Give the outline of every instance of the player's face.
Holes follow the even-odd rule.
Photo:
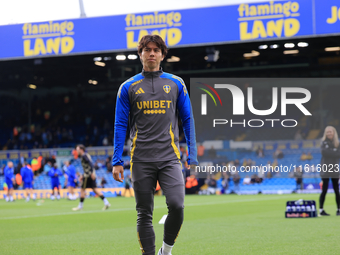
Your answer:
[[[9,162],[8,165],[9,168],[12,168],[13,167],[13,163],[11,162]]]
[[[78,147],[76,147],[77,155],[80,156],[82,155],[82,150]]]
[[[143,48],[142,52],[140,54],[140,58],[142,62],[144,70],[149,72],[158,71],[160,67],[160,63],[164,58],[161,50],[157,45],[156,43],[152,42],[151,42],[147,44],[147,46]]]
[[[326,133],[326,137],[331,140],[333,139],[334,135],[334,133],[332,129],[331,128],[327,128]]]

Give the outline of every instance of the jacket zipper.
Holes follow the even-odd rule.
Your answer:
[[[152,77],[152,91],[154,94],[154,89],[153,76]]]

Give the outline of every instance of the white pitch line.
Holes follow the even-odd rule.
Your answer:
[[[26,218],[47,217],[53,216],[68,215],[86,214],[103,212],[102,210],[90,210],[92,211],[71,212],[58,213],[46,214],[36,215],[20,216],[6,217],[0,218],[0,220],[21,219]],[[260,201],[275,200],[278,198],[276,197],[271,197],[273,198],[257,199],[251,199],[229,200],[217,202],[196,203],[186,204],[185,203],[185,207],[192,206],[216,205],[219,204],[235,203],[244,202],[251,202]],[[104,212],[127,211],[131,211],[136,209],[134,208],[117,208],[115,209],[110,209]],[[159,209],[163,208],[164,210],[164,206],[155,206],[154,209]],[[280,198],[285,198],[285,196],[280,196]]]

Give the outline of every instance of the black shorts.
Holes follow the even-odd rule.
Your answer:
[[[96,183],[96,179],[93,180],[91,177],[92,176],[86,177],[83,176],[81,187],[83,189],[90,188],[94,189],[92,188],[97,188]]]

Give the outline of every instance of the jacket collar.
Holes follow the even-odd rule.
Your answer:
[[[156,77],[160,77],[163,73],[163,71],[161,67],[160,68],[158,71],[152,72],[148,72],[143,69],[141,74],[143,75],[141,76],[147,77],[151,77],[149,78],[154,77],[154,78]]]

